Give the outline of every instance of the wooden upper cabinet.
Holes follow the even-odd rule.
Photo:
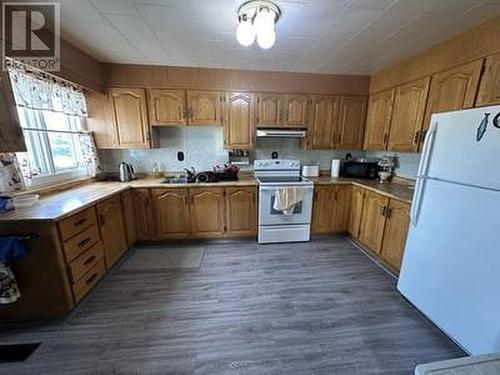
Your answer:
[[[0,152],[15,152],[26,151],[26,147],[18,116],[9,76],[6,71],[0,71]]]
[[[392,116],[388,146],[388,150],[407,152],[414,152],[418,151],[422,125],[424,117],[428,94],[430,81],[430,76],[407,84],[402,86],[397,87],[396,91]]]
[[[125,233],[125,228],[123,218],[123,212],[121,204],[120,196],[116,195],[97,204],[97,213],[99,222],[99,226],[104,247],[106,264],[107,268],[111,268],[127,249]]]
[[[362,188],[357,186],[352,187],[351,197],[350,212],[348,226],[347,230],[354,238],[358,238],[360,230],[361,220],[363,208],[364,192],[366,191]]]
[[[150,148],[150,140],[145,89],[123,88],[110,88],[108,93],[109,97],[109,109],[111,112],[115,135],[114,144],[123,148]]]
[[[258,94],[257,99],[257,113],[257,127],[280,127],[282,123],[282,96],[277,94]]]
[[[252,236],[256,235],[257,220],[256,217],[256,187],[250,186],[252,187],[230,187],[226,188],[226,214],[227,236]]]
[[[308,138],[308,147],[314,149],[329,149],[333,148],[337,121],[338,121],[339,103],[339,98],[336,96],[316,96],[313,100]]]
[[[190,208],[191,232],[193,237],[208,238],[216,238],[224,236],[225,230],[224,209],[225,205],[224,194],[224,189],[219,187],[212,188],[192,188],[189,190],[190,198]]]
[[[302,95],[286,95],[284,99],[284,117],[282,122],[284,126],[291,127],[306,128],[308,123],[308,117],[309,97]]]
[[[364,128],[365,124],[367,103],[367,97],[351,96],[342,96],[341,98],[339,110],[339,117],[337,139],[335,143],[337,149],[346,149],[351,150],[362,149],[363,145]]]
[[[410,222],[410,204],[391,199],[386,214],[386,222],[382,247],[381,252],[382,258],[391,266],[396,270],[400,269]]]
[[[479,60],[447,70],[432,76],[427,107],[423,127],[424,132],[429,128],[431,115],[435,113],[464,109],[473,107],[478,88],[481,73],[483,64],[483,60]]]
[[[361,242],[373,251],[380,255],[386,220],[384,215],[388,204],[389,199],[386,197],[370,191],[366,191],[363,203],[363,208],[361,218],[359,237],[358,237]]]
[[[124,222],[127,244],[130,248],[137,240],[137,231],[136,227],[135,214],[134,193],[132,190],[128,190],[121,194],[121,200],[123,212]]]
[[[186,92],[182,90],[153,89],[149,89],[148,93],[149,95],[149,112],[151,125],[162,126],[175,125],[173,126],[186,125],[187,120],[186,116],[187,112],[186,103]]]
[[[135,218],[137,234],[137,240],[155,240],[155,227],[152,203],[151,200],[151,194],[150,189],[133,189],[133,196],[135,211]]]
[[[487,57],[485,63],[485,70],[483,76],[482,76],[476,105],[478,106],[500,104],[500,53]]]
[[[222,125],[222,98],[220,92],[216,91],[203,91],[187,90],[188,116],[188,125],[199,126],[201,125],[218,126]]]
[[[152,189],[152,197],[154,210],[154,214],[157,232],[157,237],[160,239],[185,238],[189,236],[190,232],[188,201],[188,190],[184,188],[176,188],[172,189]]]
[[[370,96],[369,101],[368,108],[364,141],[364,150],[385,150],[387,147],[391,122],[391,117],[393,109],[394,97],[394,89],[390,89]]]
[[[248,93],[242,93],[232,92],[226,94],[225,109],[224,132],[224,147],[231,149],[253,149],[255,144],[255,98],[254,94]]]

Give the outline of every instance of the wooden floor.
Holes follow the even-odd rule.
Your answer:
[[[370,260],[344,237],[322,237],[305,244],[258,245],[253,241],[222,243],[197,243],[205,249],[200,269],[154,270],[121,270],[124,260],[70,316],[62,321],[31,328],[3,329],[0,338],[1,344],[41,341],[42,345],[25,363],[0,364],[0,374],[320,374],[412,374],[415,364],[464,356],[463,352],[459,349],[400,296],[395,288],[395,280]]]

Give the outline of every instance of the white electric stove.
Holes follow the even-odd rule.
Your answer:
[[[302,242],[310,240],[310,232],[314,186],[313,182],[305,178],[301,177],[300,172],[301,168],[300,161],[294,160],[268,159],[270,160],[255,160],[254,165],[255,175],[259,184],[259,196],[258,219],[259,223],[258,238],[258,243],[271,243]],[[303,200],[295,205],[292,214],[286,215],[282,212],[278,211],[273,208],[275,199],[276,191],[284,187],[295,187],[303,189]]]

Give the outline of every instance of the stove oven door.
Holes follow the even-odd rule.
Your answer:
[[[285,187],[294,186],[304,190],[304,197],[302,201],[295,206],[293,213],[294,214],[286,215],[279,211],[275,210],[273,207],[275,199],[276,191],[280,188],[285,186],[260,185],[259,190],[259,225],[275,225],[298,224],[310,224],[311,220],[313,192],[314,188],[312,185],[288,185]]]

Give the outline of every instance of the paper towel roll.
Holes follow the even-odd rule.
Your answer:
[[[331,177],[336,178],[340,177],[339,176],[340,166],[340,159],[332,159],[331,164]]]

